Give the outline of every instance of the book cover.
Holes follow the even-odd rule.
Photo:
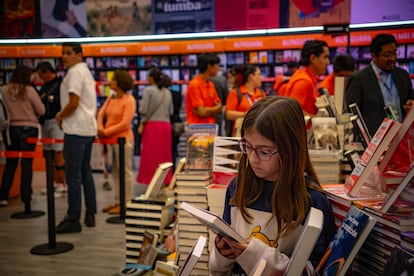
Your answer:
[[[195,242],[183,264],[180,269],[178,275],[180,276],[184,276],[191,275],[191,273],[197,262],[201,256],[204,248],[207,241],[207,238],[203,236],[199,236],[199,237],[196,242]]]
[[[312,120],[312,126],[315,142],[315,148],[319,150],[337,150],[340,148],[339,145],[338,135],[337,131],[336,118],[328,117],[313,117]]]
[[[371,139],[371,136],[357,104],[355,103],[354,103],[349,105],[349,108],[351,112],[356,116],[351,119],[351,121],[354,127],[355,131],[358,135],[363,146],[365,148],[367,147]]]
[[[350,176],[347,178],[346,183],[350,188],[348,194],[353,197],[357,197],[361,188],[367,180],[372,171],[382,156],[382,155],[391,142],[395,136],[400,127],[400,123],[390,119],[385,118],[367,147],[361,157],[360,161],[353,170]]]
[[[238,233],[226,222],[222,218],[211,212],[195,207],[190,204],[186,202],[182,202],[181,208],[189,213],[193,216],[197,218],[201,223],[206,225],[210,230],[217,234],[230,237],[239,242],[244,242],[247,240]]]
[[[351,206],[345,218],[337,231],[324,256],[315,270],[321,274],[319,275],[345,275],[345,274],[357,253],[375,224],[376,220],[371,216],[359,209],[353,206]]]
[[[397,134],[384,155],[384,157],[379,165],[380,171],[394,171],[407,173],[414,161],[414,108],[411,108],[405,117],[403,122]]]
[[[188,137],[187,140],[186,163],[186,170],[212,170],[213,158],[214,137],[217,136],[218,130],[218,124],[189,124],[187,132]]]
[[[321,210],[311,207],[304,224],[302,231],[290,257],[289,263],[285,273],[286,276],[290,276],[301,275],[304,270],[306,266],[306,263],[310,256],[318,239],[323,226],[323,214]]]

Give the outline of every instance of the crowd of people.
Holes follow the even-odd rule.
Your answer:
[[[345,99],[346,105],[356,102],[372,136],[386,115],[383,107],[391,107],[400,122],[414,102],[412,83],[407,72],[397,66],[397,42],[392,34],[379,34],[371,42],[372,61],[363,69],[355,72],[355,61],[348,55],[337,56],[333,61],[333,73],[325,75],[330,62],[328,44],[321,40],[309,40],[303,44],[299,64],[289,64],[289,72],[276,78],[274,95],[268,95],[262,89],[262,75],[259,67],[251,64],[240,64],[218,77],[220,60],[215,53],[200,54],[197,61],[198,73],[189,83],[185,96],[186,124],[215,123],[220,124],[220,135],[240,136],[241,158],[237,176],[227,188],[223,218],[244,236],[249,237],[254,226],[258,226],[268,241],[253,238],[245,243],[239,243],[227,237],[217,236],[210,262],[210,271],[218,275],[232,273],[239,275],[251,274],[261,258],[267,259],[266,274],[272,275],[285,270],[289,258],[275,246],[295,235],[295,230],[304,220],[310,207],[322,209],[325,225],[309,260],[315,265],[319,262],[335,232],[334,220],[330,204],[323,192],[309,157],[304,115],[315,116],[318,111],[316,104],[319,87],[327,88],[331,95],[335,95],[334,79],[338,76],[347,76]],[[174,162],[177,155],[176,150],[177,137],[173,135],[171,122],[178,116],[182,100],[170,92],[171,79],[158,68],[152,68],[148,75],[148,83],[138,107],[134,98],[129,92],[135,84],[128,71],[121,69],[115,71],[109,85],[112,93],[97,113],[95,82],[90,70],[83,61],[82,46],[77,43],[64,43],[62,47],[62,59],[67,72],[63,79],[57,76],[51,65],[46,62],[39,63],[35,71],[45,83],[38,94],[31,84],[32,69],[18,65],[3,93],[3,98],[10,112],[11,124],[9,131],[11,142],[6,144],[6,150],[34,150],[34,145],[21,138],[38,137],[38,123],[41,123],[42,137],[63,138],[64,144],[49,146],[54,150],[55,182],[67,186],[68,202],[67,214],[56,229],[57,233],[81,233],[82,190],[85,204],[84,224],[94,228],[97,209],[95,185],[90,164],[92,145],[95,138],[125,137],[125,201],[130,200],[135,193],[144,193],[158,165],[164,162]],[[136,111],[141,115],[142,128],[141,139],[141,158],[136,181],[133,176],[132,162],[134,149],[134,135],[131,125]],[[19,158],[7,158],[0,191],[0,206],[7,206],[9,193]],[[112,154],[112,172],[115,194],[114,203],[103,209],[119,211],[119,145],[111,145],[108,149]],[[21,160],[22,172],[28,181],[22,181],[21,198],[23,202],[31,199],[31,193],[32,159],[26,158]],[[7,142],[7,134],[3,132],[3,139]],[[170,182],[171,171],[165,181]]]

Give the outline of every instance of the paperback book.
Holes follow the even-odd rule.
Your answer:
[[[325,254],[315,270],[320,275],[345,275],[354,258],[370,232],[374,226],[376,221],[372,216],[353,206],[351,206],[344,220],[338,229]]]
[[[187,134],[188,136],[187,140],[186,163],[186,170],[211,170],[213,162],[213,155],[214,137],[217,136],[218,130],[218,124],[188,124]]]
[[[393,141],[390,145],[381,162],[378,168],[382,171],[393,171],[402,172],[406,173],[410,168],[414,161],[414,108],[411,108],[405,117],[400,129],[396,135]]]
[[[284,275],[288,276],[292,276],[301,275],[304,270],[306,266],[307,261],[311,254],[318,239],[323,226],[323,214],[321,210],[311,207],[304,224],[302,231],[290,257],[289,263]]]
[[[368,146],[365,150],[360,160],[353,170],[351,174],[347,179],[346,184],[350,187],[348,192],[350,196],[357,197],[362,186],[366,183],[374,168],[377,164],[382,156],[384,152],[390,144],[392,140],[395,136],[400,127],[399,123],[391,119],[385,118],[373,137]]]
[[[191,275],[191,273],[196,264],[200,258],[202,254],[207,241],[207,238],[203,236],[199,236],[199,237],[196,242],[195,242],[188,255],[180,269],[178,275],[181,276],[186,276]]]
[[[189,213],[196,218],[203,224],[207,226],[210,230],[217,234],[230,237],[239,242],[246,242],[246,238],[243,237],[237,232],[226,222],[222,218],[215,214],[206,210],[193,206],[186,202],[182,202],[181,208]]]

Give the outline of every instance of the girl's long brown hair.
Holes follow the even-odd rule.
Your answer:
[[[269,96],[254,104],[244,118],[241,134],[242,138],[246,132],[256,131],[268,139],[274,142],[278,150],[280,171],[279,180],[275,182],[275,186],[272,196],[272,213],[276,217],[278,228],[278,234],[277,239],[289,233],[304,220],[310,203],[307,188],[320,190],[319,182],[310,160],[307,144],[307,136],[303,113],[299,103],[294,99],[278,96]],[[244,219],[250,224],[251,217],[246,208],[259,198],[263,189],[263,179],[257,177],[249,165],[247,157],[244,153],[241,158],[238,170],[238,179],[236,185],[236,191],[230,203],[235,205],[240,209]],[[316,182],[308,184],[305,180],[305,172]]]
[[[30,78],[32,73],[32,71],[29,67],[20,65],[15,68],[15,69],[12,74],[10,81],[10,89],[7,90],[8,92],[17,98],[24,100],[26,97],[26,86],[30,86],[31,84]]]

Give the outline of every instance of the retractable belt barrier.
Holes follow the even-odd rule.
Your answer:
[[[43,154],[35,151],[0,151],[0,157],[13,158],[39,158],[44,157],[46,162],[47,195],[48,215],[48,244],[41,244],[31,249],[31,254],[44,255],[49,255],[63,253],[73,249],[73,244],[61,242],[56,244],[55,213],[53,181],[53,160],[54,150],[44,150]],[[125,201],[125,172],[124,168],[125,164],[124,160],[125,152],[124,153],[126,139],[122,137],[118,138],[96,138],[93,143],[119,145],[119,190],[120,188],[119,195],[120,215],[115,217],[108,218],[107,223],[125,223],[125,214],[126,210]],[[30,144],[35,144],[39,143],[46,144],[54,144],[63,143],[65,139],[43,138],[40,139],[36,138],[30,137],[25,141]],[[13,218],[21,218],[34,217],[35,213],[31,210],[29,197],[26,198],[24,215],[12,215]],[[25,193],[30,194],[30,183],[23,174],[22,176],[27,183],[25,185]],[[39,211],[42,216],[45,212]],[[37,212],[36,216],[40,216]]]

